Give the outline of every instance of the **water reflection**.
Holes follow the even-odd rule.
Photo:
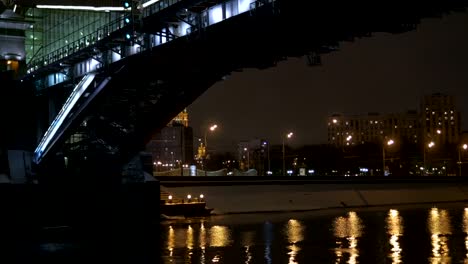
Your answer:
[[[173,255],[174,246],[175,240],[175,233],[173,228],[171,227],[173,226],[169,226],[168,235],[168,244],[167,248],[169,251],[169,256],[172,257]]]
[[[210,236],[210,246],[213,247],[224,247],[228,246],[231,242],[231,236],[229,228],[225,226],[220,226],[216,225],[211,227],[209,232]]]
[[[466,208],[464,209],[463,220],[463,231],[465,234],[465,247],[466,251],[465,258],[465,263],[468,263],[468,208]]]
[[[264,257],[267,264],[271,264],[272,262],[271,250],[271,246],[273,239],[273,226],[270,222],[266,221],[263,226],[263,233],[265,244],[265,246]]]
[[[430,212],[429,217],[428,225],[431,237],[432,251],[432,255],[430,258],[430,263],[451,263],[451,258],[449,252],[448,241],[451,234],[451,229],[450,218],[447,210],[440,210],[437,208],[432,208]]]
[[[186,253],[188,253],[187,254],[186,258],[188,263],[191,263],[191,259],[193,254],[193,233],[193,228],[189,225],[186,232],[186,248],[188,249]]]
[[[390,236],[390,245],[392,246],[390,256],[391,260],[392,258],[392,263],[400,263],[402,262],[401,258],[401,254],[402,250],[399,241],[399,237],[403,235],[403,222],[402,218],[399,214],[398,210],[390,209],[386,219],[387,225],[387,232]]]
[[[376,263],[447,263],[468,263],[468,210],[463,207],[455,209],[437,208],[412,211],[408,210],[383,209],[375,213],[366,211],[361,214],[356,212],[342,213],[338,212],[330,217],[312,217],[305,215],[295,214],[293,219],[287,219],[288,215],[281,219],[263,219],[270,216],[259,215],[260,221],[245,223],[243,218],[237,223],[235,217],[225,217],[220,221],[214,218],[198,222],[188,220],[163,224],[163,263],[223,263],[227,264],[280,263],[361,263],[375,258]],[[331,230],[324,230],[324,226],[330,226]],[[427,225],[420,226],[425,220]],[[387,237],[380,240],[382,234]],[[363,223],[371,223],[365,227]]]
[[[301,249],[296,243],[300,242],[300,241],[304,240],[304,230],[305,228],[303,224],[299,221],[294,219],[290,219],[287,223],[285,229],[286,227],[286,233],[288,241],[290,245],[287,247],[289,251],[288,253],[289,257],[289,264],[297,264],[296,257],[299,252]]]
[[[342,216],[335,218],[333,225],[334,234],[336,238],[336,244],[335,253],[336,259],[335,263],[341,263],[348,254],[350,259],[345,263],[357,263],[357,259],[359,255],[358,243],[358,239],[362,236],[362,231],[363,227],[361,219],[357,216],[356,212],[351,211],[346,217]]]
[[[200,253],[200,264],[205,264],[206,245],[206,229],[204,226],[204,222],[201,222],[200,226],[199,235]]]
[[[244,248],[245,258],[245,264],[247,264],[251,263],[252,257],[251,249],[249,248],[254,245],[255,233],[254,231],[250,231],[246,232],[242,232],[241,235],[241,244],[242,244]]]

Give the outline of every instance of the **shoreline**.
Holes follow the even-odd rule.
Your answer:
[[[181,187],[168,187],[161,183],[161,189],[183,198],[188,194],[195,196],[201,194],[205,195],[206,206],[213,209],[211,215],[228,215],[243,214],[276,213],[288,212],[292,213],[325,210],[360,208],[369,208],[383,206],[395,206],[439,203],[459,203],[468,202],[468,183],[432,183],[388,184],[379,182],[372,184],[323,184],[319,183],[278,185],[271,185],[267,184],[261,185],[253,185],[217,186],[212,183],[204,186],[200,185]]]

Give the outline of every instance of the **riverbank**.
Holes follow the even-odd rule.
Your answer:
[[[289,182],[283,185],[273,184],[252,184],[244,183],[244,185],[215,185],[211,183],[207,186],[198,185],[181,187],[177,186],[173,187],[161,181],[161,188],[179,197],[185,197],[188,193],[195,197],[203,194],[208,208],[213,208],[212,214],[260,213],[265,212],[305,211],[349,207],[364,207],[411,204],[453,202],[459,202],[468,201],[468,183],[463,182],[393,183],[360,183],[356,184],[304,183],[296,184]]]

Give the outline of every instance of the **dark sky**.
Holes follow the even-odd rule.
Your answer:
[[[201,96],[188,108],[195,136],[202,136],[208,124],[214,122],[218,124],[219,130],[208,136],[208,144],[216,150],[225,151],[234,150],[238,141],[256,138],[265,138],[271,140],[272,144],[281,144],[281,134],[291,130],[295,133],[294,138],[290,141],[292,146],[325,143],[327,134],[326,119],[328,115],[334,113],[400,112],[412,109],[419,110],[419,104],[423,95],[435,92],[447,93],[455,96],[462,116],[463,129],[468,130],[468,13],[455,13],[441,18],[424,19],[415,31],[394,35],[386,33],[377,33],[369,38],[358,39],[354,42],[344,42],[340,44],[340,51],[322,55],[322,67],[308,67],[305,58],[293,58],[280,63],[277,67],[264,70],[250,69],[233,73],[227,80],[217,83]]]

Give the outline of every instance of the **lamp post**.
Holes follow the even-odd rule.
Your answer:
[[[423,173],[426,169],[426,144],[424,144],[423,155]],[[435,146],[435,143],[432,141],[428,143],[427,146],[429,148],[431,148]]]
[[[206,168],[204,167],[207,154],[208,154],[207,137],[208,130],[209,131],[213,131],[218,127],[215,123],[214,125],[212,125],[208,128],[205,130],[204,135],[204,140],[205,150],[204,155],[202,159],[202,168],[205,172],[205,177],[206,175]]]
[[[248,148],[244,148],[244,151],[248,152],[247,153],[247,170],[251,169],[250,168],[250,164],[249,149]]]
[[[383,164],[383,175],[386,176],[385,173],[386,169],[385,158],[385,142],[382,147]],[[391,139],[386,142],[386,143],[389,147],[390,146],[394,144],[394,141]]]
[[[217,128],[217,125],[215,124],[209,127],[209,128],[205,130],[204,136],[204,140],[205,148],[207,148],[207,134],[208,130],[213,131]]]
[[[464,144],[458,148],[458,158],[459,172],[459,176],[462,176],[462,168],[461,153],[461,149],[466,150],[467,150],[468,146],[467,144]]]
[[[282,155],[283,161],[282,174],[285,175],[286,175],[285,172],[285,138],[287,138],[291,138],[293,134],[292,132],[291,132],[287,134],[286,137],[283,136],[282,139]]]
[[[264,141],[263,144],[264,145],[268,146],[267,147],[267,163],[268,161],[267,167],[268,165],[268,170],[267,175],[269,171],[270,173],[270,151],[269,147],[270,143],[268,141]]]

